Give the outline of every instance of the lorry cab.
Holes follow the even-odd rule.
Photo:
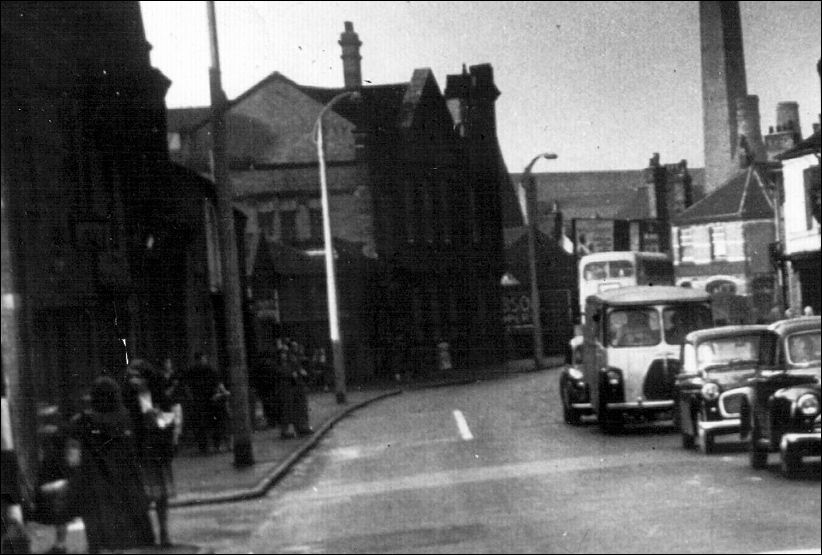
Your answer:
[[[612,431],[621,427],[625,416],[647,418],[673,410],[675,377],[679,369],[680,349],[686,335],[693,330],[713,327],[709,294],[703,291],[671,286],[632,286],[590,295],[586,301],[586,316],[583,330],[582,371],[590,392],[591,408],[603,430]]]

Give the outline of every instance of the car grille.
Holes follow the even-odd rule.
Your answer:
[[[643,395],[648,400],[668,400],[673,398],[673,393],[675,377],[679,364],[678,361],[671,359],[666,360],[662,359],[657,359],[652,362],[646,375],[643,387]]]
[[[742,404],[745,397],[744,393],[733,393],[726,395],[722,395],[720,398],[720,410],[723,414],[723,416],[738,416],[741,411]]]

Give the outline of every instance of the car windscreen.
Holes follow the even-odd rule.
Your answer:
[[[609,314],[608,340],[611,346],[622,347],[651,346],[657,345],[661,339],[659,315],[655,308],[627,308],[625,309],[614,309]]]
[[[757,364],[761,334],[750,334],[708,339],[700,342],[697,348],[697,369],[713,372],[718,372],[737,369],[747,366],[753,366]]]
[[[665,332],[665,339],[668,344],[675,345],[681,345],[684,341],[685,336],[692,331],[709,328],[713,327],[712,311],[709,305],[701,303],[688,303],[686,304],[671,305],[663,310],[663,317]]]
[[[820,363],[820,330],[807,330],[809,331],[797,332],[787,337],[787,354],[789,363],[803,366]]]

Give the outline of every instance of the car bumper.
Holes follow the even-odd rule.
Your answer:
[[[726,419],[713,421],[698,421],[697,426],[702,430],[713,433],[734,433],[739,431],[741,426],[741,419],[737,418]]]
[[[576,410],[588,410],[588,411],[592,410],[592,406],[590,402],[578,402],[576,403],[571,403],[571,407]]]
[[[607,403],[606,405],[608,409],[619,410],[624,410],[628,411],[633,410],[663,410],[672,409],[674,406],[674,400],[659,400],[657,401],[647,401],[625,402],[617,402]]]
[[[811,432],[809,433],[787,433],[782,436],[780,443],[780,449],[783,453],[789,450],[794,451],[798,451],[805,456],[820,456],[820,438],[822,433],[818,432]]]

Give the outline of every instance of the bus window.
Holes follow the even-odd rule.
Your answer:
[[[652,346],[658,344],[660,340],[660,328],[658,312],[654,308],[621,309],[612,311],[609,316],[609,344],[613,346],[632,346]]]
[[[611,278],[619,278],[632,277],[634,274],[634,268],[632,263],[627,260],[614,260],[610,262],[609,269],[609,274]]]
[[[687,304],[687,305],[667,307],[663,311],[663,318],[665,330],[666,343],[673,345],[682,344],[686,335],[692,331],[713,327],[712,312],[709,306],[700,304]]]
[[[584,276],[585,280],[599,280],[607,278],[607,270],[606,272],[607,263],[603,262],[594,262],[586,265],[584,269]]]

